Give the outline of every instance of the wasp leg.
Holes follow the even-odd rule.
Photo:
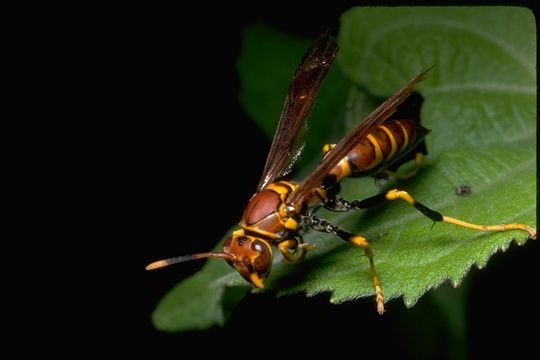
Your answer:
[[[407,173],[400,173],[391,171],[386,169],[381,172],[385,174],[387,174],[386,175],[401,179],[407,179],[412,177],[416,175],[420,169],[423,158],[423,154],[421,152],[417,152],[415,158],[415,168],[411,171]]]
[[[313,229],[317,231],[333,234],[346,241],[363,249],[370,262],[371,273],[376,295],[377,309],[378,313],[382,315],[384,312],[384,300],[379,280],[374,261],[374,256],[370,244],[367,239],[359,235],[356,235],[345,231],[325,220],[314,216],[309,216],[307,220]]]
[[[316,247],[312,244],[302,243],[298,244],[298,240],[292,238],[283,241],[278,244],[278,249],[286,260],[292,263],[296,263],[302,261],[305,257],[307,251],[312,250]]]
[[[536,230],[525,224],[514,223],[508,224],[485,225],[469,223],[458,219],[443,215],[440,213],[431,209],[417,201],[409,194],[407,192],[396,189],[393,189],[385,193],[379,194],[369,198],[360,201],[356,200],[349,203],[345,200],[340,198],[340,204],[349,210],[352,209],[363,209],[375,206],[388,201],[398,200],[402,200],[413,206],[424,215],[435,222],[444,222],[454,224],[463,227],[483,231],[501,231],[515,229],[522,230],[528,232],[531,239],[536,239]]]
[[[346,200],[338,195],[334,195],[333,197],[329,197],[327,200],[324,204],[324,208],[325,208],[331,211],[338,212],[346,212],[352,209],[353,209],[351,203]]]
[[[335,144],[326,144],[322,147],[323,157],[326,156],[327,153],[337,145]]]

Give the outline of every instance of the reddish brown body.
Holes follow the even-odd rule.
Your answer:
[[[303,215],[311,207],[322,204],[326,201],[326,192],[347,176],[362,176],[376,173],[391,164],[413,148],[430,131],[411,120],[402,120],[387,121],[380,125],[364,139],[360,141],[338,165],[331,170],[322,185],[312,191],[310,195],[305,198],[305,203],[300,214],[291,213],[286,210],[287,197],[298,187],[296,183],[288,181],[280,181],[272,183],[252,196],[240,221],[240,225],[246,234],[254,234],[274,245],[291,238],[294,234],[298,227],[299,215]],[[323,151],[328,152],[332,146],[325,146]]]
[[[280,214],[280,208],[283,204],[283,200],[279,193],[275,190],[265,189],[255,194],[250,200],[241,219],[240,224],[243,228],[268,237],[271,243],[275,243],[272,240],[281,238],[285,230],[283,218]],[[273,182],[271,188],[277,186]]]

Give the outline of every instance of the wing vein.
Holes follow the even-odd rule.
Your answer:
[[[297,142],[309,111],[313,104],[316,94],[336,56],[337,44],[334,38],[327,34],[322,34],[307,51],[299,65],[292,79],[278,125],[257,190],[263,189],[270,183],[288,172],[299,155],[301,148],[297,147]]]

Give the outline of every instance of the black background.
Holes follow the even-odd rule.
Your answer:
[[[300,353],[329,347],[338,356],[345,351],[353,351],[355,357],[398,354],[406,358],[423,357],[418,348],[424,348],[425,357],[449,357],[451,353],[444,333],[431,321],[414,321],[414,310],[405,310],[401,300],[391,301],[383,318],[377,315],[371,298],[336,306],[328,304],[328,295],[307,299],[302,295],[278,299],[264,295],[249,296],[241,303],[226,326],[205,331],[180,334],[161,333],[153,328],[150,318],[151,311],[169,288],[201,267],[203,263],[193,262],[150,273],[143,270],[146,263],[160,258],[208,250],[239,218],[258,181],[269,147],[268,141],[246,116],[238,102],[239,82],[235,64],[241,45],[241,32],[245,26],[262,22],[294,35],[313,38],[328,28],[337,30],[339,16],[351,3],[327,4],[306,7],[268,5],[259,7],[202,4],[183,9],[153,11],[133,19],[121,31],[130,50],[124,65],[129,74],[125,84],[131,95],[127,102],[127,115],[122,136],[128,145],[120,151],[120,161],[132,164],[130,175],[121,186],[129,192],[125,204],[133,215],[128,226],[134,231],[127,247],[140,246],[141,256],[136,268],[140,326],[143,342],[136,346],[148,346],[154,353],[182,354],[194,350],[210,353],[236,353],[251,357],[261,353],[276,356],[289,353],[290,346]],[[473,357],[507,351],[515,354],[533,349],[538,315],[538,303],[531,292],[537,283],[535,259],[539,253],[537,242],[529,242],[523,247],[511,246],[507,253],[494,256],[483,271],[473,269],[470,274],[471,288],[467,310],[468,328],[466,347]],[[429,313],[430,304],[421,299],[417,307]],[[437,338],[435,344],[423,346],[422,340]]]

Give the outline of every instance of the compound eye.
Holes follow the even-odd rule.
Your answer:
[[[259,255],[254,259],[253,264],[254,269],[258,274],[263,275],[267,275],[270,271],[271,266],[272,262],[272,255],[271,250],[269,246],[263,242],[259,240],[254,240],[251,245],[252,250],[256,251]]]
[[[265,251],[266,247],[266,245],[260,241],[258,240],[256,240],[251,244],[252,250],[256,251],[260,253]]]

